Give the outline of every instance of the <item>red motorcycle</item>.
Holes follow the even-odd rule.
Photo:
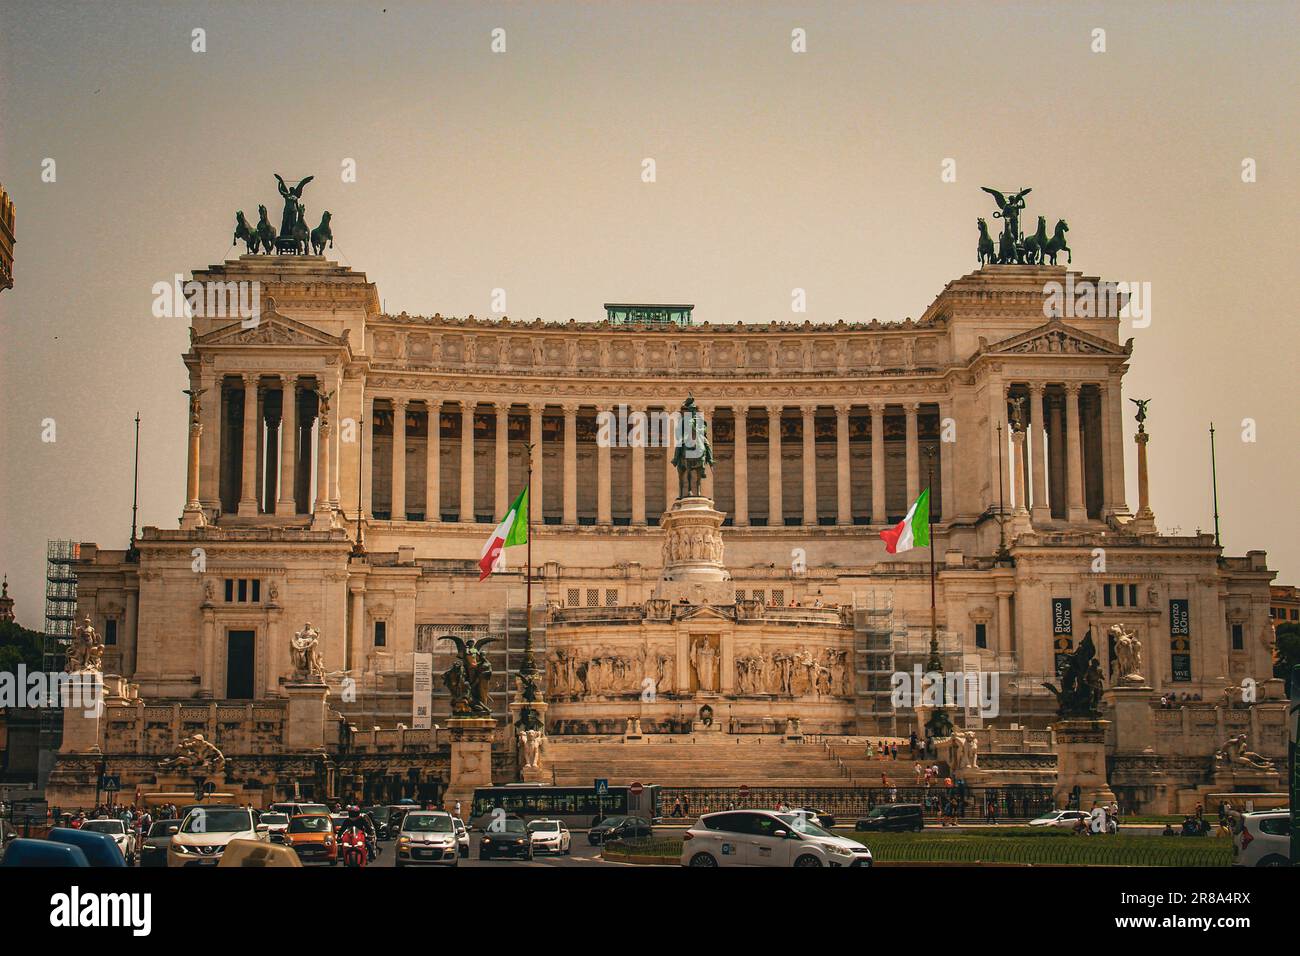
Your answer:
[[[368,855],[367,839],[364,831],[356,828],[347,828],[339,837],[339,852],[344,866],[362,868],[366,866]]]

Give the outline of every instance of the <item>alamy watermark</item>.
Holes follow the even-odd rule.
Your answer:
[[[934,708],[950,705],[969,710],[977,710],[981,718],[996,718],[1000,712],[999,672],[985,672],[944,672],[924,671],[918,663],[911,672],[899,671],[891,674],[891,702],[896,709],[921,707]]]
[[[172,282],[159,281],[150,288],[153,295],[152,314],[158,318],[238,318],[242,328],[254,328],[259,325],[261,312],[260,281],[184,281],[180,273],[174,275]]]
[[[81,709],[85,717],[94,718],[103,715],[104,685],[102,674],[92,671],[84,671],[73,674],[61,671],[28,670],[25,664],[19,663],[15,672],[0,671],[0,708],[50,708]]]
[[[1134,328],[1146,328],[1151,324],[1151,282],[1106,282],[1096,283],[1086,280],[1076,283],[1072,273],[1067,272],[1065,282],[1050,281],[1043,285],[1043,313],[1046,318],[1118,318],[1131,320]]]

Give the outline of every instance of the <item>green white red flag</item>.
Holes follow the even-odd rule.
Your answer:
[[[494,570],[504,570],[503,550],[508,547],[526,544],[528,540],[529,508],[528,487],[526,486],[510,507],[506,515],[496,527],[484,546],[479,560],[480,574],[480,581],[485,580]]]
[[[929,497],[930,491],[927,487],[912,505],[904,519],[892,528],[880,532],[880,536],[885,542],[887,552],[892,554],[905,552],[915,547],[923,547],[929,545]]]

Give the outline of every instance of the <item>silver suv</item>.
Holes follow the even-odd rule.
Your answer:
[[[1290,826],[1289,811],[1274,811],[1243,812],[1233,823],[1233,865],[1248,867],[1281,867],[1290,866]]]

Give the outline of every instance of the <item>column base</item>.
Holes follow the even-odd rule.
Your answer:
[[[1070,523],[1083,523],[1089,521],[1086,509],[1082,508],[1070,508],[1067,513],[1067,521]]]
[[[312,514],[311,530],[316,531],[326,531],[330,530],[334,527],[333,512],[326,510],[317,510]]]
[[[236,513],[237,517],[256,517],[259,513],[258,503],[256,499],[241,499],[238,504]]]
[[[1156,524],[1153,512],[1149,510],[1140,512],[1130,520],[1125,528],[1134,533],[1154,533],[1156,530]]]
[[[207,519],[201,507],[197,503],[193,503],[185,508],[180,520],[180,526],[181,530],[195,530],[203,528],[207,526]]]
[[[292,499],[287,500],[281,499],[276,502],[275,512],[275,516],[288,517],[296,516],[297,512],[296,501]]]

